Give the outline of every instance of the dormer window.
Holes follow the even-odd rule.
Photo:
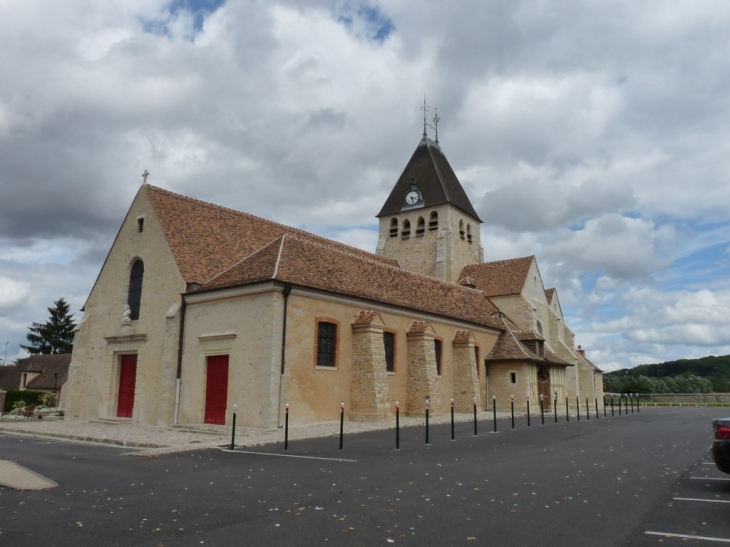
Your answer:
[[[423,218],[424,217],[419,217],[417,223],[416,235],[418,236],[422,236],[425,232],[425,222]]]
[[[403,224],[403,228],[401,234],[402,238],[408,238],[410,235],[410,223],[408,220],[404,220]]]
[[[434,211],[430,213],[429,226],[429,230],[434,230],[438,229],[438,212]]]
[[[390,237],[397,237],[398,233],[398,221],[396,218],[392,218],[390,224]]]

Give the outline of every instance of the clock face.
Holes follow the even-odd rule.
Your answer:
[[[410,205],[412,205],[416,203],[419,199],[419,194],[415,191],[410,191],[406,196],[406,203]]]

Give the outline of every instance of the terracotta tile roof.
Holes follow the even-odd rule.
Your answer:
[[[144,189],[149,197],[162,226],[163,231],[183,277],[187,283],[201,285],[285,233],[296,234],[300,237],[344,249],[353,254],[366,256],[373,260],[397,266],[395,260],[376,255],[293,228],[242,212],[188,197],[146,184]]]
[[[548,288],[550,289],[545,289],[545,293],[548,304],[550,304],[553,297],[557,289],[553,288]]]
[[[350,296],[447,317],[495,328],[501,328],[495,318],[498,311],[495,306],[478,291],[404,270],[381,260],[377,256],[362,252],[354,253],[343,246],[317,242],[310,238],[286,233],[202,286],[199,290],[209,290],[248,284],[269,279],[342,295]]]
[[[472,279],[477,288],[483,291],[486,296],[503,296],[521,294],[530,268],[534,260],[534,256],[465,266],[459,277],[468,277]]]
[[[512,360],[519,360],[535,362],[539,362],[556,365],[571,366],[568,362],[564,361],[546,347],[544,349],[544,358],[538,355],[521,342],[521,338],[532,340],[536,339],[534,333],[527,333],[514,328],[509,324],[507,320],[503,320],[503,327],[504,331],[499,337],[497,341],[487,357],[487,360],[495,361]]]

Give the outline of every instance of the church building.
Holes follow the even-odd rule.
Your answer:
[[[517,409],[524,409],[528,398],[538,407],[541,395],[546,409],[556,400],[603,397],[602,372],[588,360],[564,321],[556,290],[545,288],[534,256],[484,264],[480,219],[437,141],[423,137],[379,213],[378,243],[374,254],[255,216],[144,184],[132,203],[87,300],[77,331],[65,394],[67,420],[105,419],[163,425],[229,424],[235,404],[239,425],[268,428],[282,424],[285,405],[290,405],[293,424],[338,420],[342,402],[348,421],[380,421],[392,418],[396,400],[406,415],[422,416],[427,402],[434,413],[448,412],[452,398],[457,412],[471,412],[474,400],[484,410],[496,396],[499,408],[508,409],[511,395]]]

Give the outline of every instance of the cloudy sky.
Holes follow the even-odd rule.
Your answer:
[[[486,261],[536,254],[546,286],[556,286],[569,324],[592,360],[607,370],[679,358],[730,354],[730,3],[725,1],[485,0],[439,1],[225,0],[0,0],[0,358],[7,340],[9,363],[18,356],[30,323],[48,318],[46,307],[61,296],[79,311],[147,168],[151,184],[263,216],[372,251],[376,243],[376,215],[420,139],[423,94],[432,108],[438,107],[440,143],[480,215]]]

